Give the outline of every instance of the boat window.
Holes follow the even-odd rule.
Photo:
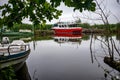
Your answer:
[[[64,27],[64,25],[61,26]]]
[[[69,25],[69,27],[72,27],[72,25]]]
[[[77,24],[74,24],[74,27],[77,27]]]
[[[60,24],[59,27],[62,27]]]
[[[58,41],[58,39],[53,39],[56,41]]]
[[[77,27],[77,24],[70,24],[69,27]]]
[[[58,24],[54,24],[54,26],[58,26]]]

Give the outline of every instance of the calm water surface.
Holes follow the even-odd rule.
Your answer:
[[[59,35],[59,37],[53,36],[52,39],[46,40],[38,40],[29,42],[31,48],[31,52],[26,62],[28,70],[29,73],[32,80],[111,80],[111,77],[115,77],[119,78],[120,77],[120,73],[114,69],[110,67],[106,64],[103,62],[105,56],[107,55],[101,47],[101,45],[100,41],[96,40],[96,37],[102,40],[103,39],[104,41],[105,37],[103,36],[104,37],[98,36],[93,36],[92,41],[92,54],[90,50],[91,35],[83,35],[82,38],[79,37],[75,39],[73,37],[69,39],[69,38],[62,36],[63,39],[59,39],[63,41],[60,41],[56,39],[61,37]],[[120,44],[119,41],[116,36],[113,36],[113,38],[117,44],[119,44]],[[119,47],[118,45],[117,46]]]

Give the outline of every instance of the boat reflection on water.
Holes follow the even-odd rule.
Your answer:
[[[27,62],[25,62],[20,69],[15,72],[16,74],[16,76],[17,80],[31,80],[30,73],[29,75],[28,69],[26,63]]]
[[[54,37],[53,37],[55,42],[62,43],[70,42],[73,43],[79,43],[80,45],[81,42],[82,34],[55,34]]]
[[[29,75],[26,63],[26,59],[28,58],[29,53],[26,54],[26,55],[14,60],[2,63],[0,63],[0,80],[8,80],[8,77],[12,78],[10,79],[21,80],[31,80],[30,75]],[[7,78],[6,76],[7,74]]]

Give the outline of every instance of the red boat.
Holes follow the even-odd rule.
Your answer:
[[[82,32],[82,28],[77,26],[79,25],[75,23],[61,22],[57,22],[59,23],[54,24],[53,28],[51,29],[55,31],[53,32],[56,34],[81,34]]]

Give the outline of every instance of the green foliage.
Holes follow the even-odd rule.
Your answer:
[[[34,25],[37,25],[42,23],[46,23],[46,19],[47,20],[51,21],[53,18],[59,19],[57,18],[61,15],[62,11],[61,10],[57,10],[57,7],[61,5],[60,4],[62,1],[66,6],[71,7],[73,7],[75,11],[76,10],[80,10],[82,12],[84,10],[89,10],[93,11],[95,10],[95,6],[96,6],[94,1],[92,0],[50,0],[50,2],[47,2],[47,0],[8,0],[8,3],[4,4],[5,5],[0,6],[0,13],[1,11],[0,16],[1,14],[0,19],[0,25],[14,26],[13,25],[13,24],[18,23],[22,23],[22,20],[26,18],[29,18],[31,22],[32,21]]]
[[[12,31],[17,32],[21,29],[24,29],[22,30],[26,29],[33,30],[33,28],[36,30],[51,30],[51,29],[53,26],[53,24],[43,24],[39,25],[41,24],[35,26],[35,27],[31,24],[14,24],[12,28],[9,29]],[[107,26],[103,24],[98,24],[100,25],[96,24],[91,26],[90,24],[86,23],[82,23],[78,25],[80,26],[80,27],[89,29],[93,28],[100,29],[106,29]],[[118,24],[109,24],[110,28],[112,31],[115,30],[120,30],[120,23],[116,23]]]
[[[39,24],[34,26],[31,24],[14,24],[12,28],[10,28],[11,31],[16,32],[17,32],[21,29],[25,30],[26,29],[33,30],[33,28],[36,30],[50,30],[52,28],[52,24]]]
[[[10,66],[2,70],[0,70],[0,80],[17,80],[15,78],[15,74],[14,69]]]
[[[99,29],[105,29],[107,27],[103,24],[98,24],[100,25],[96,24],[91,27],[93,27]]]
[[[111,30],[115,30],[119,29],[120,31],[120,23],[116,23],[118,24],[111,24],[107,25],[109,26]],[[97,24],[93,25],[95,27],[93,28],[103,29],[107,28],[107,26],[103,24],[95,25]]]
[[[33,25],[29,24],[14,24],[12,28],[9,28],[13,31],[18,32],[20,28],[21,29],[25,30],[26,29],[33,30]]]
[[[120,30],[120,23],[118,23],[116,24],[117,30]]]
[[[81,27],[84,28],[91,28],[90,24],[86,23],[82,23],[78,25]]]
[[[53,25],[49,24],[46,24],[44,28],[41,30],[51,30],[51,29]]]
[[[50,1],[52,4],[52,6],[56,7],[60,5],[60,2],[63,2],[66,6],[71,7],[75,8],[73,9],[75,10],[79,10],[81,13],[84,9],[85,10],[95,11],[95,7],[96,5],[94,1],[92,0],[50,0]]]
[[[30,22],[31,20],[34,24],[35,25],[39,24],[40,23],[45,23],[47,19],[48,21],[49,19],[49,21],[53,19],[54,18],[56,18],[57,20],[58,16],[60,16],[62,11],[60,10],[58,10],[51,6],[50,3],[46,2],[48,1],[41,0],[43,1],[39,0],[9,0],[8,3],[9,4],[5,4],[2,6],[0,6],[0,9],[2,12],[1,16],[2,15],[1,19],[4,21],[2,22],[4,25],[13,26],[14,23],[22,23],[21,21],[25,18],[30,18]]]
[[[82,41],[83,39],[85,41],[86,39],[86,41],[90,39],[90,36],[88,35],[83,35],[82,37]]]

